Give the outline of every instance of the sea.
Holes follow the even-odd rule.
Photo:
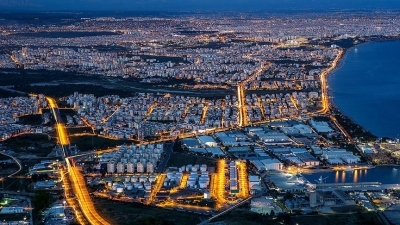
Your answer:
[[[371,42],[358,45],[348,50],[338,67],[333,73],[328,76],[328,86],[333,102],[341,112],[363,127],[379,137],[400,138],[400,41],[388,41],[384,42]]]
[[[321,177],[324,183],[338,183],[373,182],[379,182],[383,184],[400,184],[400,166],[377,166],[377,167],[370,169],[357,170],[347,171],[334,171],[317,173],[307,174],[302,174],[302,176],[312,183],[317,183]]]

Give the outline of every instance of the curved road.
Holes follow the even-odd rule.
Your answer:
[[[0,152],[0,154],[2,154],[13,159],[19,167],[19,169],[15,172],[7,176],[8,177],[10,178],[11,177],[18,173],[22,170],[22,166],[18,159],[10,155],[3,152]]]

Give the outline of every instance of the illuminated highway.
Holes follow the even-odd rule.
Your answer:
[[[160,174],[156,180],[155,184],[154,185],[151,190],[151,192],[149,198],[145,203],[147,205],[148,205],[154,202],[156,194],[160,191],[166,177],[166,174]]]
[[[183,172],[182,177],[179,187],[181,189],[185,189],[187,185],[188,177],[189,179],[189,175],[188,173],[184,173]]]
[[[85,217],[90,224],[101,225],[108,225],[109,223],[102,218],[97,212],[89,195],[88,191],[86,187],[86,183],[84,179],[73,163],[73,159],[69,158],[71,155],[69,148],[69,141],[65,126],[62,121],[58,108],[56,101],[50,97],[46,97],[55,119],[57,132],[60,144],[62,148],[71,184],[73,193],[75,194],[77,201],[82,212]],[[69,204],[74,207],[73,201],[68,197],[67,192],[69,188],[68,183],[64,181],[64,184],[66,189],[66,198]],[[80,214],[76,212],[77,220],[82,224],[84,224]]]
[[[256,77],[260,75],[260,73],[267,69],[270,65],[270,63],[266,63],[265,65],[263,64],[257,69],[248,77],[244,80],[239,83],[238,82],[237,91],[238,108],[239,114],[238,119],[238,123],[240,127],[243,127],[248,125],[247,116],[247,107],[245,103],[245,98],[246,98],[244,89],[245,89],[246,82],[247,83],[252,80]]]
[[[217,163],[217,175],[214,177],[213,182],[215,182],[213,185],[214,190],[212,191],[216,194],[215,195],[217,202],[216,201],[217,208],[221,208],[220,207],[225,204],[225,180],[226,182],[225,171],[226,162],[224,159],[220,159]]]
[[[238,177],[239,193],[239,197],[242,198],[247,198],[249,195],[250,188],[249,190],[248,176],[246,162],[238,161],[237,160]]]
[[[337,64],[341,57],[343,53],[343,51],[344,50],[340,49],[338,54],[332,63],[330,67],[322,72],[320,76],[321,88],[322,94],[321,99],[322,105],[322,109],[317,112],[324,114],[325,114],[329,111],[330,105],[330,103],[328,97],[327,77],[327,75],[331,72],[336,68]]]
[[[2,154],[9,157],[14,160],[17,165],[18,165],[19,169],[15,172],[7,176],[7,177],[11,177],[15,175],[21,171],[22,170],[22,166],[19,160],[11,155],[7,154],[4,152],[0,152],[0,154]]]
[[[46,97],[47,102],[49,103],[49,107],[51,110],[53,114],[56,124],[56,128],[58,136],[59,142],[61,146],[63,153],[63,157],[67,157],[71,155],[71,154],[69,146],[69,141],[65,127],[65,126],[62,121],[56,101],[52,98],[48,97]]]
[[[75,201],[70,197],[73,192],[69,181],[67,180],[69,179],[64,179],[65,175],[70,172],[65,172],[65,171],[61,169],[60,171],[61,177],[61,181],[63,185],[64,189],[64,193],[65,199],[69,206],[70,206],[73,208],[76,219],[79,223],[80,224],[87,224],[87,222],[79,208],[77,209]]]
[[[88,220],[90,224],[99,225],[106,225],[110,224],[101,217],[97,212],[94,206],[91,198],[87,190],[86,183],[84,179],[78,170],[73,164],[73,160],[69,158],[66,158],[66,163],[68,170],[71,183],[72,189],[79,203],[80,208],[85,216],[86,219]]]

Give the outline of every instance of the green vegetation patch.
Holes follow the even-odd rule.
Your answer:
[[[14,97],[25,96],[22,94],[18,93],[5,90],[1,89],[0,90],[0,98],[5,98]]]
[[[19,121],[18,123],[22,124],[34,126],[43,124],[42,123],[42,115],[38,114],[34,114],[36,115],[27,115],[19,117]]]
[[[198,224],[200,221],[198,214],[193,214],[185,212],[181,212],[177,211],[141,205],[142,204],[126,203],[116,202],[103,199],[95,198],[94,201],[95,206],[100,214],[108,221],[112,224],[129,225],[156,224],[154,225],[161,224],[188,225]],[[152,223],[146,223],[148,222],[154,222]]]
[[[290,222],[291,225],[295,225],[296,224],[301,225],[305,224],[310,225],[345,225],[343,224],[350,225],[379,225],[383,224],[379,219],[376,214],[372,212],[366,213],[343,214],[321,215],[309,215],[305,216],[291,217]]]
[[[186,165],[193,164],[191,165],[200,164],[198,165],[207,164],[205,165],[210,166],[214,167],[215,165],[215,159],[201,156],[185,154],[183,153],[179,153],[173,152],[175,153],[172,153],[168,162],[167,167],[180,167]]]
[[[55,146],[56,139],[51,137],[46,134],[24,134],[4,141],[3,143],[7,148],[12,150],[16,152],[17,153],[22,153],[33,154],[38,156],[45,157],[52,151]]]
[[[102,86],[98,85],[82,84],[61,84],[59,85],[36,86],[28,85],[24,85],[16,86],[15,89],[21,91],[28,93],[41,93],[45,95],[57,98],[72,95],[75,91],[83,94],[94,94],[95,96],[114,95],[118,95],[121,97],[126,97],[133,96],[133,91],[127,91],[115,89],[106,88]]]
[[[71,145],[76,145],[80,151],[100,150],[109,148],[110,147],[114,147],[119,145],[128,144],[128,145],[133,143],[133,141],[127,140],[119,140],[109,139],[104,137],[92,135],[85,135],[81,136],[70,136],[70,141]]]

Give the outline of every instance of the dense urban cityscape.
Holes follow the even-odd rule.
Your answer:
[[[328,79],[332,73],[341,67],[348,51],[365,42],[400,40],[400,13],[396,11],[354,12],[330,11],[325,13],[254,14],[250,13],[178,13],[174,15],[103,15],[99,13],[36,13],[21,15],[6,13],[0,16],[0,224],[260,224],[400,224],[400,181],[397,172],[400,156],[399,137],[378,137],[341,112],[335,105]],[[375,175],[391,172],[392,177]]]

